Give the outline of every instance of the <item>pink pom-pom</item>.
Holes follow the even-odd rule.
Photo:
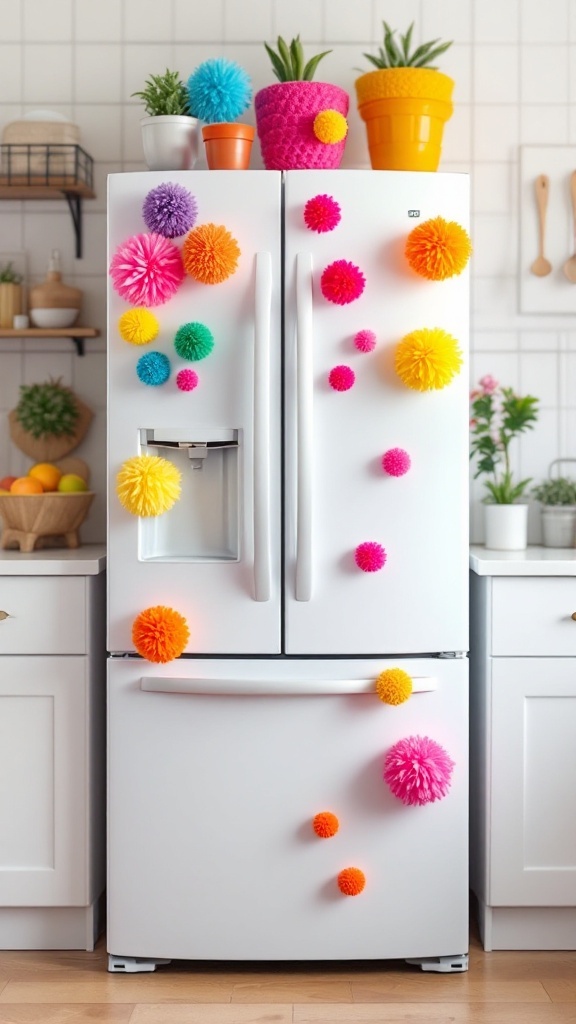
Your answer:
[[[314,197],[307,202],[304,209],[304,218],[306,225],[309,229],[320,233],[332,231],[339,223],[341,219],[341,213],[339,204],[329,195],[322,194]]]
[[[358,267],[352,263],[345,260],[337,260],[326,267],[322,274],[320,284],[322,293],[326,299],[340,305],[346,305],[359,298],[364,291],[365,283],[365,277]]]
[[[385,472],[392,476],[399,477],[407,473],[411,466],[411,460],[409,455],[403,448],[393,448],[386,451],[382,457],[382,467]]]
[[[364,572],[375,572],[381,570],[385,565],[387,558],[386,552],[382,545],[376,542],[362,542],[355,550],[355,561],[357,566]]]
[[[135,235],[118,247],[111,261],[110,272],[115,290],[128,302],[136,306],[155,306],[165,303],[177,290],[184,277],[184,272],[180,251],[174,243],[157,233]]]
[[[177,387],[182,391],[188,392],[194,390],[197,386],[199,381],[198,374],[193,369],[185,368],[178,372],[176,379]]]
[[[354,341],[355,346],[360,352],[367,353],[373,351],[376,345],[376,336],[374,332],[370,330],[360,330],[355,334]]]
[[[443,798],[449,790],[454,763],[445,750],[437,743],[428,737],[416,735],[401,740],[392,747],[385,758],[383,777],[394,795],[406,805],[424,805]]]
[[[338,365],[331,369],[328,378],[330,385],[334,390],[342,392],[346,391],[353,387],[355,380],[355,375],[353,370],[347,365]]]

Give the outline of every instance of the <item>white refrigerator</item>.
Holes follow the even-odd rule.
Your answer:
[[[108,947],[112,971],[150,970],[169,959],[248,960],[411,959],[430,971],[465,971],[468,945],[467,690],[468,272],[443,280],[427,280],[406,264],[405,239],[415,226],[437,217],[468,227],[468,180],[465,175],[366,171],[222,172],[117,173],[109,177],[109,261],[130,238],[148,231],[142,209],[149,193],[166,182],[186,189],[195,200],[197,225],[223,226],[239,250],[233,274],[210,285],[187,273],[170,299],[150,309],[158,321],[158,335],[147,345],[128,344],[118,327],[132,303],[109,284],[108,810]],[[418,391],[404,385],[395,371],[396,346],[409,332],[439,328],[456,339],[464,355],[463,369],[441,390]],[[453,764],[447,791],[431,802],[405,803],[383,778],[385,762],[401,741],[433,740]],[[181,472],[181,494],[164,514],[136,516],[117,499],[117,478],[128,459],[149,454],[170,461]],[[186,620],[190,638],[180,657],[158,664],[137,655],[132,628],[139,613],[159,605],[176,610]],[[208,327],[214,346],[196,362],[181,358],[173,342],[179,329],[190,322]],[[376,681],[387,669],[402,669],[411,678],[412,696],[395,706],[378,699]],[[138,360],[149,349],[168,357],[170,368],[166,383],[147,385],[138,375]],[[337,211],[331,230],[312,230],[310,209]],[[317,815],[332,815],[338,830],[324,837],[314,829]],[[385,472],[383,455],[401,450],[403,473]],[[179,371],[194,368],[198,385],[187,392],[177,386]],[[352,894],[340,883],[351,868],[363,882]],[[363,572],[359,552],[365,544],[378,562]],[[343,275],[329,288],[330,268],[345,265]],[[172,241],[184,254],[185,236]]]

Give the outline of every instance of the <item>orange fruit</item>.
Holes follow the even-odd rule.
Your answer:
[[[65,474],[60,478],[57,489],[61,492],[68,493],[86,491],[88,488],[85,480],[77,474],[69,473],[70,474]]]
[[[56,466],[50,463],[39,463],[31,467],[28,472],[29,476],[39,481],[42,485],[44,491],[53,491],[57,490],[59,482],[62,476],[62,471]]]
[[[18,477],[12,484],[10,489],[10,493],[20,495],[31,495],[44,493],[44,489],[40,481],[30,476]]]

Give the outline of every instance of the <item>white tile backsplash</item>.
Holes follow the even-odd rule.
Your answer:
[[[518,105],[508,104],[489,105],[473,103],[472,134],[473,155],[475,160],[482,161],[497,161],[509,163],[517,159],[517,149],[519,141],[519,127],[520,109]]]
[[[322,41],[324,37],[324,10],[322,0],[292,0],[288,3],[284,0],[272,0],[272,11],[273,19],[272,34],[275,39],[279,34],[288,41],[299,34],[303,44],[312,42],[317,43]],[[367,38],[372,38],[371,25]]]
[[[75,47],[74,60],[74,93],[76,103],[85,103],[106,104],[117,103],[122,87],[122,49],[120,43],[100,43],[95,45],[91,44],[81,44]],[[84,123],[89,124],[87,119]]]
[[[24,80],[22,97],[24,102],[45,109],[51,109],[53,104],[68,103],[74,97],[72,67],[73,49],[71,44],[57,43],[51,45],[31,44],[23,49],[23,68]]]
[[[573,0],[546,0],[545,4],[524,1],[520,6],[521,19],[520,24],[520,39],[522,43],[564,43],[567,37],[569,28],[569,7],[573,5]]]
[[[528,45],[523,47],[521,53],[521,72],[520,76],[521,88],[520,97],[523,104],[565,104],[568,97],[569,65],[569,46],[565,45]]]
[[[475,44],[505,43],[518,43],[520,11],[521,0],[483,0],[473,5],[473,28]]]
[[[519,73],[519,54],[518,47],[507,44],[476,47],[473,78],[473,98],[475,103],[483,104],[500,103],[515,103],[518,99]]]
[[[23,35],[26,42],[42,42],[46,43],[71,41],[72,37],[72,0],[57,0],[49,3],[44,0],[23,0]],[[3,3],[2,7],[9,5]]]
[[[236,0],[224,0],[224,39],[228,42],[250,42],[271,41],[273,33],[273,8],[270,0],[245,0],[241,3]]]
[[[77,42],[88,42],[92,44],[102,42],[120,42],[122,34],[122,5],[116,0],[98,0],[98,3],[94,3],[90,0],[74,0],[74,37]]]
[[[173,40],[174,29],[173,6],[172,0],[162,3],[157,0],[122,0],[123,14],[124,14],[123,37],[126,42],[169,42]],[[198,5],[194,4],[199,20],[201,19],[201,10]]]

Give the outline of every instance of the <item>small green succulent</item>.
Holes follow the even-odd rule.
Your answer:
[[[320,60],[333,51],[328,50],[314,56],[305,63],[303,49],[299,36],[292,39],[289,46],[282,37],[278,35],[277,44],[277,52],[265,42],[264,45],[271,61],[274,74],[280,82],[301,81],[312,81]]]
[[[167,69],[163,75],[152,75],[146,80],[144,89],[130,94],[139,98],[144,102],[146,115],[151,116],[176,115],[191,116],[187,89],[178,72]]]
[[[556,506],[567,505],[576,505],[576,481],[570,478],[564,477],[559,477],[546,480],[532,489],[532,495],[543,504]]]
[[[442,43],[437,39],[421,44],[414,51],[410,52],[414,23],[413,21],[404,35],[399,34],[399,46],[394,37],[395,33],[385,21],[383,21],[384,36],[383,43],[378,52],[378,56],[365,53],[363,55],[373,66],[379,69],[406,67],[417,67],[438,70],[431,63],[452,45],[452,41]]]
[[[70,437],[74,435],[80,413],[75,397],[71,389],[62,385],[59,380],[50,380],[44,383],[20,386],[20,397],[16,410],[16,418],[23,428],[36,439],[43,437]]]
[[[9,262],[0,268],[0,283],[22,284],[22,275],[14,270],[12,262]]]

